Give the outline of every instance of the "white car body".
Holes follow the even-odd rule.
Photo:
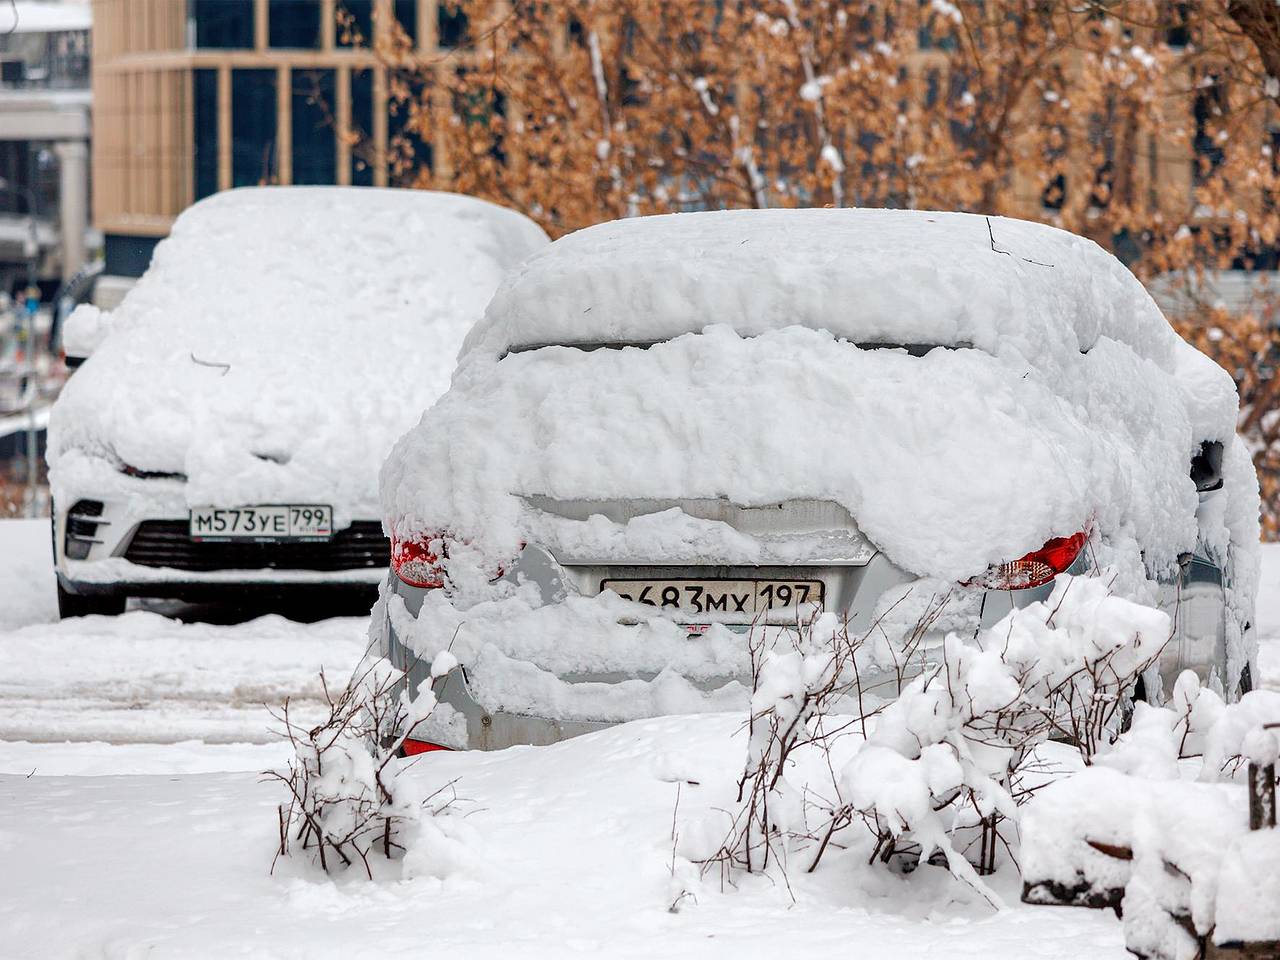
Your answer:
[[[384,567],[386,547],[377,502],[377,468],[393,443],[446,388],[459,347],[506,271],[548,242],[542,230],[521,215],[470,197],[421,191],[326,187],[270,187],[226,191],[198,203],[180,216],[145,274],[111,315],[83,306],[68,321],[68,340],[93,344],[93,353],[71,379],[51,414],[49,454],[57,570],[64,611],[120,610],[127,595],[190,596],[249,585],[272,588],[302,585],[365,586],[374,583]],[[312,541],[194,542],[186,536],[190,510],[294,504],[332,507],[332,535]]]
[[[373,628],[386,654],[409,671],[413,689],[442,650],[457,658],[425,740],[452,747],[544,741],[651,714],[744,708],[750,688],[748,638],[753,629],[794,629],[805,608],[761,609],[760,586],[806,582],[867,641],[863,668],[902,682],[906,662],[919,670],[946,631],[968,634],[1048,592],[1054,572],[1104,574],[1117,594],[1180,612],[1159,668],[1143,679],[1152,698],[1185,666],[1231,694],[1249,684],[1258,535],[1258,485],[1248,453],[1235,434],[1238,401],[1230,376],[1179,338],[1133,274],[1092,242],[1043,225],[967,214],[880,210],[774,210],[682,214],[605,223],[559,239],[507,278],[469,339],[450,390],[396,446],[382,473],[383,508],[393,537],[393,566]],[[696,591],[756,591],[756,612],[697,611]],[[640,580],[651,584],[650,602],[685,589],[668,609],[639,602]]]

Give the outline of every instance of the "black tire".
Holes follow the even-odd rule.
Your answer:
[[[60,619],[65,619],[92,615],[117,616],[125,611],[127,596],[111,594],[81,595],[70,593],[59,583],[57,587],[58,606]]]

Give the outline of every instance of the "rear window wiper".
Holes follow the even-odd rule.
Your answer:
[[[499,360],[509,355],[530,352],[553,347],[559,347],[589,352],[603,349],[608,350],[619,350],[628,348],[647,349],[658,344],[668,342],[671,338],[656,340],[619,340],[605,342],[541,343],[513,346],[503,353]],[[857,349],[868,350],[903,350],[913,357],[923,357],[931,351],[938,348],[950,350],[972,349],[972,343],[963,340],[952,344],[926,343],[901,343],[882,341],[854,342]],[[839,338],[838,342],[851,342]]]

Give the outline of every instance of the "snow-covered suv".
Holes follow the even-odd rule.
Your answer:
[[[377,470],[391,445],[447,386],[459,347],[506,271],[549,240],[524,216],[473,198],[421,191],[326,187],[274,187],[229,191],[204,200],[180,215],[146,273],[111,315],[81,306],[66,324],[68,350],[98,345],[70,381],[52,411],[49,454],[59,601],[62,615],[120,612],[128,596],[239,595],[250,587],[278,592],[292,587],[373,590],[390,556],[377,505]]]
[[[1115,593],[1176,611],[1176,627],[1145,694],[1186,666],[1232,694],[1250,684],[1259,494],[1249,455],[1235,433],[1238,400],[1229,376],[1177,336],[1136,278],[1091,241],[1042,225],[982,215],[880,210],[777,210],[696,213],[608,222],[559,239],[506,279],[467,342],[450,390],[396,446],[382,472],[382,503],[393,540],[392,568],[373,625],[384,652],[419,685],[442,650],[460,663],[435,686],[442,702],[414,749],[548,742],[611,723],[655,714],[743,708],[750,686],[750,632],[798,625],[819,608],[839,613],[860,636],[886,691],[929,662],[944,632],[969,633],[1048,593],[1059,572],[1105,575]]]

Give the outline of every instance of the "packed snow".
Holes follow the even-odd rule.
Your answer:
[[[1244,767],[1252,761],[1273,772],[1279,746],[1268,725],[1280,726],[1280,691],[1260,690],[1245,694],[1238,702],[1226,704],[1189,672],[1180,677],[1169,707],[1157,708],[1138,703],[1131,729],[1092,767],[1048,786],[1031,802],[1024,823],[1021,870],[1037,902],[1054,902],[1067,890],[1072,897],[1109,895],[1122,911],[1127,947],[1150,960],[1189,960],[1200,955],[1197,936],[1219,944],[1280,940],[1280,911],[1274,909],[1280,886],[1280,834],[1274,826],[1250,831]]]
[[[824,330],[855,343],[971,345],[986,352],[1055,362],[1066,353],[1089,350],[1102,338],[1124,342],[1140,354],[1167,364],[1179,344],[1157,307],[1130,271],[1091,241],[1040,223],[960,213],[867,209],[720,211],[620,219],[573,232],[531,258],[503,282],[484,320],[468,338],[468,348],[494,354],[533,345],[646,342],[670,339],[721,322],[747,337],[794,325]]]
[[[739,877],[736,889],[673,868],[673,819],[682,845],[694,842],[697,824],[729,806],[746,745],[742,713],[646,720],[545,748],[517,748],[497,753],[430,754],[409,769],[424,792],[456,780],[457,800],[424,841],[418,864],[404,880],[372,883],[323,877],[285,861],[270,873],[277,836],[278,785],[261,782],[259,771],[282,765],[289,751],[268,739],[269,715],[254,699],[313,696],[315,672],[323,665],[334,678],[349,674],[365,647],[364,624],[356,619],[292,625],[274,618],[229,625],[164,621],[148,611],[55,624],[45,522],[0,521],[0,676],[21,681],[0,691],[0,719],[15,716],[12,698],[61,710],[47,743],[20,741],[32,728],[0,731],[0,793],[6,814],[0,832],[6,867],[0,874],[0,957],[53,958],[106,954],[175,957],[250,954],[267,957],[420,956],[424,949],[461,956],[761,957],[838,951],[853,943],[866,958],[913,956],[1124,960],[1123,931],[1114,917],[1101,911],[1054,910],[1020,905],[1017,874],[1002,871],[990,881],[1008,908],[995,912],[981,896],[934,867],[900,877],[845,857],[814,875],[791,873],[792,894],[773,877]],[[1280,590],[1262,595],[1258,623],[1265,637],[1280,637]],[[1260,658],[1265,684],[1280,690],[1280,641],[1266,640]],[[180,731],[166,721],[190,692],[207,699],[208,714],[189,713]],[[1264,583],[1280,579],[1280,547],[1265,548]],[[1071,768],[1070,751],[1056,747],[1045,762]],[[243,742],[212,743],[235,729]]]
[[[905,878],[875,873],[847,860],[827,874],[793,876],[794,904],[784,886],[768,878],[749,878],[734,891],[708,879],[673,910],[672,819],[695,819],[732,798],[719,781],[741,761],[744,743],[739,716],[670,718],[641,722],[547,748],[519,748],[495,754],[435,755],[413,767],[425,790],[458,779],[453,812],[430,821],[439,832],[413,875],[392,883],[326,879],[285,862],[270,874],[281,791],[254,774],[1,778],[6,869],[0,873],[0,953],[16,957],[63,958],[92,953],[170,957],[253,955],[267,957],[420,957],[424,951],[463,957],[741,958],[831,952],[856,944],[860,957],[1057,958],[1084,952],[1098,960],[1124,960],[1120,934],[1113,918],[1084,912],[1070,914],[1017,905],[1014,877],[1002,881],[1011,908],[999,914],[934,868]]]
[[[1155,570],[1194,546],[1195,493],[1186,466],[1204,439],[1228,444],[1230,537],[1246,551],[1256,499],[1243,449],[1235,447],[1236,396],[1229,376],[1177,337],[1133,275],[1092,243],[1043,225],[998,219],[1000,234],[1027,256],[1038,253],[1051,267],[993,250],[983,216],[905,211],[791,210],[718,212],[631,219],[592,227],[558,240],[507,278],[470,338],[451,391],[394,450],[381,477],[385,513],[404,537],[448,531],[507,556],[517,549],[529,511],[517,495],[605,501],[614,498],[723,498],[744,506],[809,496],[842,503],[873,542],[907,570],[958,581],[1096,521],[1118,551],[1145,549]],[[649,349],[542,349],[498,358],[509,346],[653,342]],[[863,344],[941,345],[924,356]],[[1213,548],[1225,551],[1229,531],[1219,529]]]
[[[58,618],[49,520],[0,520],[0,603],[0,631],[31,624],[52,622]]]
[[[185,481],[131,482],[131,498],[154,499],[163,516],[185,516],[188,506],[300,502],[332,504],[339,530],[356,518],[378,519],[376,471],[389,448],[447,386],[459,347],[505,271],[548,241],[540,229],[523,216],[470,197],[430,192],[312,187],[268,187],[220,192],[185,211],[157,248],[150,268],[110,316],[84,305],[68,320],[68,339],[102,340],[55,404],[50,427],[50,474],[55,500],[67,506],[82,495],[97,499],[127,480],[120,468],[185,477]]]

